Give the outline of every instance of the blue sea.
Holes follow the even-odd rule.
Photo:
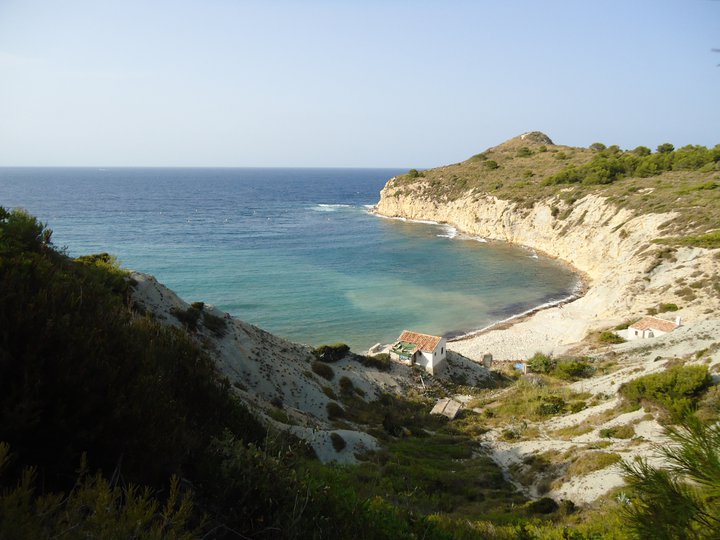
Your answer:
[[[154,275],[188,301],[202,300],[280,336],[313,345],[343,341],[359,352],[378,342],[391,342],[404,328],[431,334],[455,335],[471,331],[540,305],[567,297],[579,281],[564,265],[523,248],[463,236],[449,226],[378,218],[368,213],[368,206],[379,201],[379,192],[387,180],[405,170],[387,169],[263,169],[241,168],[216,169],[126,168],[0,168],[0,206],[25,208],[53,228],[53,242],[73,256],[99,252],[112,252],[123,266]]]

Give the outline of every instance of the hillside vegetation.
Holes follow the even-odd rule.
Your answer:
[[[710,149],[691,145],[676,149],[668,143],[659,146],[654,152],[643,146],[630,150],[621,150],[618,146],[596,143],[587,148],[556,145],[543,133],[534,132],[522,135],[474,156],[461,163],[423,171],[414,170],[393,180],[393,185],[400,188],[398,195],[408,194],[440,202],[453,200],[470,195],[477,197],[488,195],[517,202],[520,208],[531,208],[537,201],[555,198],[554,215],[559,217],[569,214],[574,203],[589,194],[601,194],[618,207],[631,209],[641,213],[677,212],[677,217],[665,224],[667,243],[705,247],[720,247],[720,144]]]
[[[221,340],[228,330],[225,319],[212,315],[200,301],[174,314],[183,326],[164,325],[150,310],[131,301],[138,284],[106,254],[71,259],[51,245],[51,230],[23,211],[0,210],[0,539],[75,538],[346,538],[381,539],[648,538],[642,528],[662,518],[672,533],[691,531],[701,538],[714,530],[716,479],[711,477],[709,490],[689,492],[684,484],[666,486],[669,500],[698,507],[680,524],[675,513],[657,505],[657,490],[645,490],[653,478],[667,478],[643,461],[626,467],[638,505],[626,507],[622,498],[608,498],[595,508],[579,509],[571,502],[545,496],[554,483],[606,470],[622,461],[619,453],[641,443],[631,426],[611,426],[598,419],[599,437],[617,441],[589,446],[587,453],[578,453],[569,439],[565,453],[547,451],[528,457],[506,470],[479,437],[487,434],[515,442],[537,437],[546,445],[546,427],[607,403],[608,397],[565,385],[581,384],[604,366],[599,360],[534,358],[545,383],[496,375],[494,389],[467,386],[467,381],[428,380],[424,387],[394,395],[378,392],[374,400],[345,376],[339,378],[332,416],[332,445],[337,453],[346,450],[344,434],[361,427],[380,441],[380,449],[357,456],[358,465],[321,464],[306,443],[270,426],[287,423],[280,403],[271,421],[237,397],[243,394],[220,375],[208,334]],[[624,407],[661,407],[675,421],[684,422],[684,409],[695,406],[711,422],[718,418],[718,398],[706,367],[670,368],[664,376],[649,375],[623,387]],[[373,360],[355,355],[339,344],[316,349],[312,366],[332,379],[339,364],[355,357],[353,369],[368,369]],[[428,413],[437,398],[462,394],[475,398],[454,422]],[[692,425],[699,439],[688,446],[703,444],[702,462],[717,463],[717,432]],[[532,501],[523,485],[535,486],[539,478],[546,487]],[[683,381],[676,395],[667,391],[668,381]],[[389,370],[387,362],[377,359],[374,368]],[[686,470],[690,482],[697,479],[695,468]],[[659,507],[666,511],[659,519],[653,512]],[[663,366],[650,362],[647,369],[657,370]],[[685,431],[678,427],[674,432],[681,440]]]

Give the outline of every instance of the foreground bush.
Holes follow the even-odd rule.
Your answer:
[[[647,460],[638,458],[635,462],[623,462],[625,479],[631,490],[629,502],[625,507],[626,522],[630,529],[641,539],[668,538],[687,538],[704,539],[717,538],[720,530],[720,425],[706,425],[694,417],[686,417],[678,428],[667,428],[667,434],[677,445],[660,446],[660,453],[668,463],[668,467],[658,468],[649,465]]]
[[[705,365],[674,366],[663,372],[643,376],[624,384],[620,388],[620,393],[624,399],[633,404],[641,404],[644,400],[660,406],[669,412],[676,420],[695,407],[699,398],[712,382]]]

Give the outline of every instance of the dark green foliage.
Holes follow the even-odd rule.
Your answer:
[[[332,380],[334,377],[334,372],[332,368],[328,365],[322,362],[317,361],[313,362],[311,367],[313,372],[327,380]]]
[[[699,398],[712,383],[706,365],[675,366],[663,372],[643,376],[624,384],[620,388],[620,393],[628,402],[638,404],[644,401],[650,402],[665,408],[676,419],[680,418],[695,407]]]
[[[356,356],[355,359],[367,367],[371,367],[377,369],[381,371],[390,371],[392,367],[392,360],[389,354],[385,353],[381,353],[376,355],[370,356]]]
[[[615,146],[598,151],[596,156],[589,162],[577,167],[571,166],[543,180],[545,185],[582,183],[587,185],[602,184],[609,184],[626,177],[645,177],[658,175],[666,171],[689,170],[699,170],[706,166],[714,164],[720,161],[720,146],[711,149],[701,146],[687,146],[675,151],[671,145],[667,144],[658,146],[658,153],[652,154],[641,149],[646,147],[639,147],[631,152],[622,152]]]
[[[49,248],[51,243],[52,230],[32,216],[23,210],[17,209],[9,212],[0,206],[0,255],[12,254],[26,251],[34,253],[38,253]]]
[[[601,343],[608,344],[615,344],[624,343],[626,340],[612,331],[604,331],[599,334],[598,338]]]
[[[666,238],[657,240],[658,243],[668,244],[675,246],[689,246],[700,247],[708,249],[715,249],[720,248],[720,231],[715,231],[700,235],[688,236],[674,238]]]
[[[607,148],[605,144],[598,142],[594,142],[596,143],[592,143],[589,147],[590,149],[599,152],[605,150]]]
[[[421,174],[417,169],[410,169],[407,174],[406,176],[410,179],[414,179],[419,177],[422,176],[422,172]]]
[[[336,452],[341,452],[346,446],[346,441],[342,438],[343,437],[334,431],[330,436],[332,445]]]
[[[516,152],[517,157],[529,157],[533,155],[533,152],[527,147],[522,147],[518,149],[517,154]]]
[[[203,310],[203,325],[214,334],[218,337],[223,337],[227,332],[227,324],[226,320],[222,317],[214,315]]]
[[[554,370],[556,366],[557,362],[551,357],[542,353],[538,352],[528,361],[528,366],[533,372],[547,374]]]
[[[540,416],[549,416],[564,413],[566,408],[566,404],[562,397],[550,395],[542,397],[541,403],[537,406],[536,413]]]
[[[559,506],[557,502],[551,498],[547,497],[544,497],[537,500],[531,501],[525,505],[525,509],[528,514],[549,514],[554,512],[558,510]]]
[[[589,377],[594,373],[594,368],[588,363],[580,360],[570,359],[563,359],[558,361],[556,366],[552,373],[553,376],[565,380],[576,380]]]
[[[662,303],[658,305],[658,313],[679,311],[677,310],[679,309],[677,305],[673,303]]]
[[[644,459],[622,463],[626,481],[631,489],[630,502],[624,509],[627,526],[641,539],[674,539],[679,538],[716,539],[720,528],[720,425],[705,425],[696,418],[688,415],[678,428],[667,428],[667,435],[677,444],[661,446],[660,451],[669,464],[664,468],[653,467]]]
[[[0,494],[0,538],[16,540],[38,540],[64,537],[75,538],[132,538],[140,540],[191,540],[198,537],[199,527],[193,524],[193,506],[190,494],[181,495],[178,477],[172,476],[169,490],[162,501],[148,489],[141,489],[131,485],[123,488],[111,484],[99,474],[91,475],[83,470],[69,494],[39,493],[36,470],[29,468],[23,471],[18,482],[11,488]],[[7,445],[0,442],[0,475],[3,460],[7,458]]]
[[[493,170],[498,169],[499,167],[498,163],[494,160],[487,160],[483,162],[486,169]]]
[[[346,357],[350,351],[350,347],[342,342],[330,345],[322,345],[314,350],[314,354],[317,359],[321,361],[331,363],[336,362]]]
[[[339,385],[342,392],[349,393],[353,391],[354,390],[354,386],[351,379],[350,379],[346,376],[344,376],[339,379]]]
[[[326,407],[327,415],[328,413],[328,418],[332,420],[345,417],[345,411],[337,402],[332,401],[327,403]]]
[[[639,146],[632,150],[634,154],[640,157],[644,157],[649,155],[652,153],[651,149],[645,146]]]
[[[193,331],[197,329],[198,322],[202,313],[200,309],[191,306],[184,310],[173,308],[171,312],[187,329]]]

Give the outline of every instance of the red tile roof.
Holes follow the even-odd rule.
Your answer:
[[[675,322],[650,316],[646,316],[630,326],[630,328],[638,330],[649,330],[647,329],[658,330],[664,332],[670,332],[679,327]]]
[[[417,345],[420,350],[427,352],[433,352],[442,339],[441,337],[417,333],[405,330],[401,335],[398,340],[410,343]]]

